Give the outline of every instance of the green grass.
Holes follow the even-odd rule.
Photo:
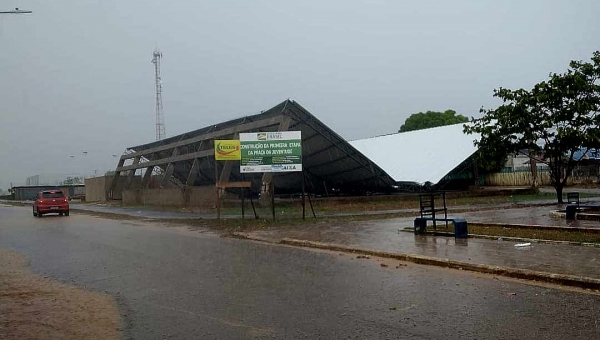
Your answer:
[[[370,221],[378,219],[388,219],[397,216],[388,214],[373,216],[368,216],[364,215],[356,216],[330,217],[321,217],[315,218],[307,216],[305,220],[300,217],[291,217],[283,218],[279,217],[273,221],[270,215],[267,219],[263,217],[258,219],[251,218],[243,220],[239,219],[221,219],[221,222],[214,219],[154,219],[153,221],[165,223],[171,225],[180,225],[202,227],[228,232],[261,230],[271,228],[282,228],[298,226],[320,225],[327,226],[335,224],[347,223],[361,221]]]
[[[537,239],[555,241],[563,241],[583,243],[600,243],[600,233],[593,233],[577,230],[543,229],[539,228],[531,229],[527,228],[495,226],[491,225],[482,225],[476,223],[468,225],[468,230],[470,235],[479,235],[490,236],[495,238],[500,237],[510,237],[526,239]],[[447,229],[444,222],[438,222],[436,232],[454,234],[454,227],[451,222]],[[427,229],[428,232],[434,232],[433,226],[429,223]],[[406,231],[412,231],[412,228],[405,228]]]
[[[596,233],[588,233],[580,231],[551,230],[537,229],[512,228],[493,226],[475,226],[469,225],[469,233],[479,235],[487,235],[501,237],[511,237],[560,241],[595,243],[600,243],[600,234]]]

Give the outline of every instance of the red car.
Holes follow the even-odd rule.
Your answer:
[[[61,217],[64,213],[65,216],[69,216],[69,204],[68,200],[65,196],[62,191],[58,190],[51,190],[49,191],[43,191],[39,192],[34,202],[33,207],[33,216],[41,217],[45,214],[50,213],[58,213]]]

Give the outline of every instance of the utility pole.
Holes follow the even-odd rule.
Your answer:
[[[165,126],[163,113],[162,94],[162,82],[160,72],[160,62],[162,58],[162,53],[156,48],[153,53],[153,57],[152,62],[154,64],[155,72],[156,99],[156,106],[155,110],[156,116],[156,141],[166,138]]]

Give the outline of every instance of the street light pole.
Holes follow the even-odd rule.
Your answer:
[[[13,9],[15,10],[7,11],[1,11],[0,14],[28,14],[33,13],[32,11],[28,10],[22,10],[18,8]]]

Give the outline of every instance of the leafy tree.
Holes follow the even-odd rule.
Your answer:
[[[442,126],[455,124],[468,122],[468,118],[462,115],[457,115],[455,110],[447,110],[443,112],[428,111],[424,113],[422,112],[413,114],[406,119],[404,124],[400,128],[399,132],[404,132]]]
[[[519,89],[513,90],[502,88],[494,90],[494,96],[503,100],[503,105],[491,110],[480,109],[484,117],[477,119],[472,118],[470,124],[465,125],[465,133],[481,133],[481,139],[474,143],[484,150],[503,150],[509,152],[519,152],[526,150],[537,161],[548,165],[552,184],[556,190],[558,202],[562,204],[562,193],[577,161],[574,157],[575,152],[583,148],[595,148],[600,146],[600,52],[595,51],[590,62],[572,61],[568,70],[562,74],[550,74],[549,79],[537,84],[530,90]]]

